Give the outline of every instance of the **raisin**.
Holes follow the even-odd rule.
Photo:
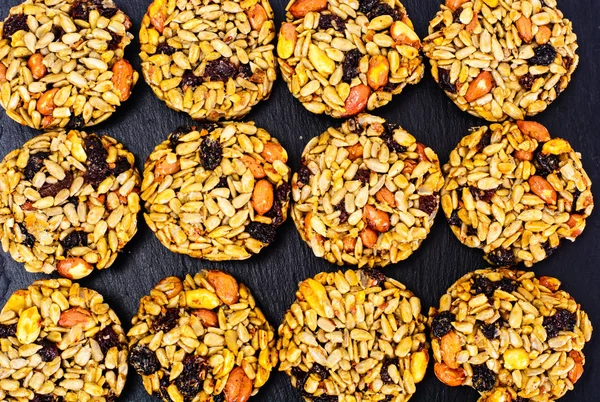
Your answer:
[[[462,14],[463,8],[464,7],[458,7],[452,14],[453,18],[453,22],[456,23],[460,23],[460,15]]]
[[[359,73],[358,69],[360,60],[364,55],[357,49],[352,49],[346,53],[344,59],[342,63],[342,69],[343,73],[342,77],[342,81],[346,83],[350,83],[354,77],[358,77]]]
[[[498,337],[499,335],[499,321],[490,324],[488,324],[481,322],[479,323],[480,327],[480,329],[483,334],[487,339],[492,340]]]
[[[275,227],[272,225],[253,221],[246,226],[246,230],[251,237],[262,242],[267,244],[272,243],[275,239],[276,232],[275,231]]]
[[[564,57],[563,58],[563,62],[564,68],[568,71],[572,67],[573,63],[573,58],[566,56]]]
[[[150,375],[158,371],[160,367],[160,363],[154,352],[144,345],[138,344],[131,350],[131,352],[129,357],[131,366],[140,374],[143,375]]]
[[[59,356],[59,350],[56,344],[46,339],[45,339],[40,342],[41,347],[43,348],[38,351],[38,353],[44,362],[51,362]]]
[[[34,394],[34,396],[31,402],[62,402],[63,398],[62,397],[51,394],[44,394],[46,395],[38,394]]]
[[[190,126],[180,126],[174,131],[170,134],[169,139],[171,147],[174,151],[179,144],[179,140],[182,136],[187,134],[193,131],[195,131],[196,127]]]
[[[348,127],[351,132],[356,134],[360,134],[364,131],[362,125],[361,127],[360,121],[356,118],[358,117],[354,117],[347,120]]]
[[[477,145],[477,149],[480,151],[484,149],[486,147],[490,145],[491,141],[491,133],[490,131],[486,131],[482,136],[478,144]]]
[[[71,204],[77,207],[79,203],[79,198],[75,196],[71,196],[66,200],[66,204]]]
[[[559,94],[563,91],[562,90],[560,86],[561,85],[560,81],[556,83],[553,88],[554,88],[555,92],[556,92],[556,96],[561,95]]]
[[[451,324],[455,319],[455,315],[448,311],[444,311],[436,315],[432,321],[431,327],[433,336],[437,338],[441,338],[452,330],[452,326]]]
[[[548,257],[552,255],[558,248],[558,245],[557,247],[553,247],[551,246],[549,241],[545,241],[547,242],[542,243],[542,247],[544,250],[546,254],[546,257]]]
[[[112,390],[105,396],[105,402],[112,402],[116,401],[117,397]]]
[[[517,396],[517,399],[516,397],[515,402],[529,402],[529,399],[523,398],[519,396]]]
[[[276,190],[275,195],[276,200],[281,202],[285,202],[289,200],[289,198],[291,190],[290,186],[287,182],[283,182],[278,186]]]
[[[119,338],[117,334],[111,326],[107,326],[96,334],[95,339],[98,343],[104,355],[112,348],[120,345]]]
[[[494,386],[496,381],[496,377],[493,371],[492,371],[484,364],[480,365],[472,365],[473,373],[472,384],[474,389],[479,392],[483,392],[491,390]]]
[[[304,395],[307,393],[304,391],[304,387],[307,380],[309,376],[309,373],[305,372],[298,367],[293,367],[291,371],[292,376],[296,378],[296,388]]]
[[[39,172],[44,166],[44,160],[49,157],[49,152],[39,152],[34,154],[30,154],[29,159],[24,169],[25,178],[29,181],[33,180],[35,174]]]
[[[65,178],[55,183],[46,183],[40,188],[39,193],[41,197],[49,197],[49,196],[53,197],[57,195],[61,190],[70,188],[74,180],[73,176],[71,172],[65,172]]]
[[[201,162],[203,167],[207,170],[213,170],[217,168],[220,164],[222,160],[222,147],[219,141],[213,140],[210,138],[205,138],[202,142],[200,146],[201,154]]]
[[[467,226],[467,230],[466,232],[468,236],[477,236],[478,234],[477,229],[471,226]]]
[[[62,240],[60,242],[64,250],[66,251],[78,246],[84,246],[84,247],[88,245],[88,236],[86,232],[80,231],[73,231]]]
[[[454,94],[457,92],[456,83],[453,84],[451,81],[450,73],[449,69],[438,68],[438,82],[441,88],[445,91]]]
[[[475,198],[482,201],[487,202],[491,201],[497,190],[498,189],[484,190],[480,190],[474,187],[469,187],[469,189],[474,198]]]
[[[22,244],[26,246],[27,247],[32,248],[34,245],[36,240],[34,236],[29,233],[26,228],[22,223],[18,223],[21,233],[24,237]]]
[[[153,330],[157,332],[159,331],[168,332],[174,328],[177,324],[179,319],[179,310],[176,308],[167,308],[165,312],[157,316],[154,320],[152,326]]]
[[[5,21],[3,28],[3,38],[8,39],[12,38],[12,35],[17,32],[23,30],[29,30],[27,23],[27,16],[24,14],[18,14],[12,15]]]
[[[371,20],[379,16],[388,15],[392,17],[394,21],[401,20],[402,18],[402,13],[394,9],[387,4],[383,3],[378,0],[361,0],[360,3],[359,10],[367,16]]]
[[[115,7],[108,7],[103,5],[99,5],[97,9],[100,15],[104,17],[109,19],[116,15],[119,10]]]
[[[384,131],[381,135],[381,139],[384,141],[390,150],[398,153],[405,152],[406,148],[395,141],[393,137],[393,132],[400,127],[398,125],[389,123],[384,123]]]
[[[372,285],[379,287],[383,287],[384,284],[387,279],[385,275],[380,271],[376,269],[373,269],[368,272],[369,276],[376,282]]]
[[[436,196],[432,195],[429,195],[425,196],[421,196],[419,199],[419,209],[424,212],[428,215],[430,215],[435,212],[438,205],[438,201]]]
[[[386,92],[392,92],[396,90],[401,84],[402,83],[394,83],[390,81],[388,81],[388,82],[384,87],[383,91]]]
[[[528,59],[528,65],[535,65],[548,66],[552,64],[556,58],[557,53],[554,47],[550,44],[546,43],[534,49],[534,56]]]
[[[340,32],[344,32],[345,28],[345,21],[338,16],[331,14],[321,14],[319,18],[318,28],[324,30],[332,28]]]
[[[346,210],[345,205],[345,201],[341,201],[340,203],[334,206],[335,210],[340,211],[339,220],[342,224],[347,222],[349,217],[349,213]]]
[[[450,217],[448,218],[447,219],[449,224],[453,226],[461,227],[462,226],[462,222],[458,215],[458,211],[457,210],[453,210]]]
[[[367,168],[362,168],[364,169],[358,169],[354,177],[354,180],[358,180],[364,185],[365,185],[369,182],[370,178],[371,171]]]
[[[571,212],[575,212],[579,211],[577,208],[577,203],[579,198],[580,198],[581,193],[582,192],[575,188],[573,194],[573,199],[571,208]]]
[[[218,60],[209,61],[206,65],[205,71],[204,75],[208,77],[210,81],[221,81],[226,82],[230,78],[234,77],[237,73],[237,69],[235,65],[229,61],[224,59],[216,59]]]
[[[159,388],[156,392],[155,390],[152,395],[158,398],[161,398],[163,401],[172,402],[172,400],[169,395],[168,390],[168,388],[170,384],[167,376],[163,376],[159,381]],[[158,365],[158,360],[157,363]]]
[[[490,298],[494,293],[495,287],[491,280],[485,277],[480,276],[476,276],[473,280],[473,284],[472,284],[471,288],[477,296],[479,294],[483,294]]]
[[[4,338],[13,337],[16,335],[16,329],[17,325],[15,324],[10,325],[0,324],[0,339]]]
[[[311,173],[309,169],[305,166],[301,166],[298,172],[297,184],[305,185],[309,184]]]
[[[110,34],[112,38],[111,41],[108,42],[108,50],[116,50],[121,42],[122,38],[122,36],[118,35],[115,33],[111,31],[109,31]]]
[[[80,115],[78,116],[72,116],[69,121],[64,127],[67,131],[80,129],[84,127],[85,126],[85,122],[84,118]]]
[[[527,91],[530,91],[535,81],[535,77],[530,73],[527,73],[519,78],[519,85],[524,89]]]
[[[222,393],[215,396],[213,396],[213,402],[225,402],[225,398],[224,393]]]
[[[313,363],[313,365],[310,370],[309,373],[318,375],[321,379],[322,380],[328,379],[330,375],[328,370],[323,366],[317,363]]]
[[[88,157],[87,162],[87,170],[83,178],[94,187],[97,187],[109,174],[109,168],[106,160],[108,156],[108,152],[104,147],[99,137],[95,135],[90,135],[84,139],[85,150]]]
[[[275,198],[273,206],[265,215],[266,216],[272,218],[272,225],[276,227],[281,225],[284,221],[283,212],[283,205],[289,200],[290,188],[289,184],[286,182],[282,182],[277,188],[275,192]]]
[[[573,331],[576,323],[576,316],[572,313],[565,309],[558,308],[553,316],[548,317],[544,317],[543,325],[547,333],[548,339],[556,337],[560,331]]]
[[[191,71],[187,71],[183,74],[182,79],[180,85],[184,91],[188,89],[189,88],[194,89],[200,85],[201,85],[203,81],[202,77],[197,76]]]
[[[390,365],[398,365],[398,359],[393,359],[387,358],[383,360],[381,371],[380,373],[382,381],[387,384],[390,384],[394,382],[391,377],[388,369]]]
[[[126,157],[122,156],[120,156],[114,164],[114,168],[111,169],[110,173],[115,176],[117,176],[127,171],[132,167]]]
[[[497,289],[500,289],[508,293],[511,293],[517,290],[518,286],[517,282],[508,278],[502,278],[500,281],[496,282],[496,285]]]
[[[498,248],[494,250],[487,255],[487,260],[491,263],[498,266],[509,266],[515,264],[515,259],[513,251],[509,249],[503,248]]]
[[[250,79],[253,75],[253,73],[250,64],[240,64],[240,66],[238,70],[238,76],[240,76],[246,79]]]
[[[219,181],[215,187],[216,188],[229,188],[229,183],[228,185],[227,177],[221,177]]]
[[[64,29],[60,26],[53,25],[52,32],[54,35],[54,39],[56,40],[60,40],[65,33]]]
[[[191,400],[195,398],[197,394],[201,392],[203,387],[203,383],[206,376],[207,371],[209,367],[207,362],[203,357],[191,355],[186,357],[183,363],[184,365],[183,371],[175,381],[175,384],[186,400]]]
[[[169,45],[165,42],[163,42],[158,45],[156,49],[156,53],[159,54],[172,55],[176,53],[177,49]]]
[[[552,173],[558,169],[560,160],[557,155],[547,154],[543,153],[541,150],[535,153],[535,160],[534,164],[536,168],[536,174],[545,177]]]
[[[88,5],[86,1],[78,1],[71,7],[70,14],[73,19],[86,20],[88,19],[90,10]]]

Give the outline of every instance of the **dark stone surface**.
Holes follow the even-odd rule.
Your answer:
[[[244,262],[211,263],[173,254],[161,245],[147,227],[140,213],[139,232],[110,269],[95,273],[80,283],[99,291],[116,311],[127,329],[142,297],[163,277],[196,272],[202,268],[226,270],[250,287],[269,320],[277,329],[287,307],[292,302],[298,282],[321,271],[332,271],[338,268],[314,256],[298,235],[290,218],[279,230],[277,239],[259,255]],[[552,135],[566,138],[582,153],[584,165],[594,182],[594,195],[600,204],[600,138],[597,133],[600,122],[600,71],[597,66],[600,55],[596,0],[582,0],[576,2],[560,1],[561,10],[573,21],[575,31],[579,36],[581,62],[570,86],[548,110],[534,119],[546,125]],[[486,123],[460,111],[434,82],[428,70],[424,80],[415,87],[409,87],[385,107],[374,111],[391,122],[399,124],[437,152],[442,162],[446,162],[450,151],[471,127]],[[421,298],[424,312],[439,300],[442,293],[458,278],[469,271],[487,266],[480,251],[468,249],[459,243],[440,212],[430,236],[409,260],[383,270],[386,274],[403,282]],[[167,138],[168,133],[178,127],[192,123],[188,116],[171,111],[155,97],[141,78],[129,101],[108,121],[90,130],[108,134],[120,140],[136,155],[138,168],[142,168],[145,159],[155,145]],[[589,314],[593,324],[600,330],[600,252],[597,237],[600,232],[600,212],[596,211],[588,221],[586,230],[575,243],[567,242],[547,260],[535,266],[537,274],[556,276]],[[258,105],[246,119],[252,120],[278,138],[288,151],[292,168],[299,169],[301,152],[308,140],[341,121],[309,113],[289,93],[280,77],[270,99]],[[596,333],[584,350],[586,357],[585,373],[573,390],[560,400],[566,402],[590,402],[599,400],[594,380],[600,378],[600,334]],[[449,401],[477,401],[477,393],[468,387],[449,388],[443,385],[434,377],[431,363],[427,376],[418,386],[413,402]],[[27,273],[7,255],[2,253],[0,257],[0,305],[14,291],[44,276]],[[252,400],[258,402],[300,402],[301,398],[283,373],[273,372],[270,380]],[[5,155],[36,134],[34,130],[16,124],[2,112],[0,116],[0,155]],[[428,22],[439,8],[439,1],[404,0],[405,5],[421,38],[426,34]],[[122,401],[156,401],[144,392],[140,377],[131,369]],[[117,4],[131,17],[136,36],[149,0],[117,0]],[[127,55],[139,72],[138,39],[127,50]],[[20,0],[5,0],[0,3],[0,17],[5,19],[9,7],[18,4]],[[272,1],[279,27],[286,1]]]

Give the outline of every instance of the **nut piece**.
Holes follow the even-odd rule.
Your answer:
[[[273,208],[274,198],[273,186],[268,180],[264,179],[257,182],[254,189],[252,197],[252,205],[255,210],[259,215],[263,215],[269,211]]]
[[[367,80],[370,87],[374,90],[376,90],[387,85],[389,76],[389,62],[386,56],[380,55],[376,55],[371,58],[369,62],[369,68],[367,74]]]
[[[456,11],[461,5],[468,1],[469,0],[446,0],[446,6],[452,10],[452,11]]]
[[[17,324],[16,336],[19,342],[25,345],[33,343],[38,337],[41,331],[42,320],[37,307],[34,306],[22,312]]]
[[[277,50],[278,56],[283,59],[287,59],[291,57],[294,53],[295,48],[298,35],[295,25],[291,23],[283,23],[281,26],[278,39]]]
[[[151,3],[148,9],[148,15],[149,13],[151,23],[156,29],[160,33],[162,33],[165,27],[165,23],[167,16],[167,0],[156,0],[152,3]]]
[[[307,13],[312,12],[316,12],[324,10],[327,6],[327,0],[296,0],[291,6],[288,11],[296,18],[300,18],[304,17]]]
[[[359,158],[363,157],[364,149],[364,147],[359,143],[358,143],[354,145],[346,148],[349,154],[348,157],[351,161],[353,161]]]
[[[254,30],[259,31],[261,30],[262,26],[268,19],[267,13],[263,6],[257,3],[246,11],[247,16],[250,24]]]
[[[183,285],[180,279],[176,277],[173,276],[162,279],[156,286],[155,289],[161,291],[166,295],[169,300],[179,295],[183,290]]]
[[[527,43],[531,42],[533,38],[532,29],[532,23],[530,19],[522,15],[516,22],[516,26],[520,37]]]
[[[557,199],[557,192],[547,180],[541,176],[536,175],[529,178],[528,182],[530,186],[532,192],[543,200],[547,204],[556,205]]]
[[[516,349],[509,349],[505,351],[503,355],[504,363],[504,367],[508,370],[522,370],[526,369],[529,365],[530,359],[527,352],[522,348],[518,348]]]
[[[85,330],[89,329],[95,325],[95,322],[93,317],[89,310],[79,307],[74,307],[67,310],[63,311],[58,322],[58,325],[65,328],[71,328],[77,325],[81,325],[84,331]]]
[[[4,313],[8,311],[12,311],[18,314],[22,309],[26,307],[26,298],[29,293],[26,289],[22,289],[14,292],[9,298],[3,308],[0,314]]]
[[[0,63],[0,84],[7,82],[6,76],[7,68],[3,63]]]
[[[47,91],[43,94],[41,96],[38,100],[36,106],[37,111],[41,114],[45,116],[51,116],[55,108],[54,97],[59,90],[59,88],[54,88]]]
[[[83,259],[79,257],[70,257],[58,262],[57,269],[60,275],[68,279],[77,280],[81,279],[90,275],[94,268],[93,266]]]
[[[326,77],[334,73],[336,67],[334,62],[327,54],[327,53],[317,46],[313,44],[310,44],[308,52],[308,57],[310,61],[317,71],[321,74]]]
[[[43,64],[44,56],[39,53],[35,53],[29,58],[28,63],[28,67],[31,71],[34,79],[39,80],[45,76],[47,72],[47,67]]]
[[[388,231],[391,227],[389,214],[376,208],[371,205],[365,205],[364,212],[364,218],[369,228],[373,229],[380,233],[384,233]]]
[[[398,46],[399,45],[408,45],[419,49],[421,45],[420,39],[413,29],[411,29],[408,25],[401,21],[395,21],[390,28],[390,34]]]
[[[534,155],[532,151],[530,151],[516,150],[513,154],[514,157],[519,160],[525,161],[529,161],[533,160]]]
[[[556,138],[550,140],[543,145],[542,149],[542,153],[556,155],[560,155],[564,153],[568,153],[572,151],[570,144],[565,140],[560,138]]]
[[[425,375],[427,368],[429,360],[429,350],[425,349],[418,352],[413,353],[411,357],[411,364],[410,368],[413,379],[416,384],[422,381]]]
[[[574,384],[580,379],[584,371],[583,364],[584,366],[584,360],[581,354],[575,350],[571,350],[568,355],[568,356],[574,360],[574,364],[573,368],[569,371],[568,376],[569,380]]]
[[[221,300],[212,292],[206,289],[196,289],[192,290],[185,291],[186,305],[191,308],[196,309],[206,309],[211,310],[221,305]]]
[[[434,372],[437,378],[443,383],[449,386],[458,386],[462,385],[466,378],[465,370],[461,368],[456,369],[452,369],[445,364],[436,362],[434,366]]]
[[[284,148],[280,145],[270,141],[265,143],[263,151],[261,155],[267,162],[272,163],[278,160],[284,163],[286,163],[288,159],[287,153]]]
[[[199,310],[195,310],[192,314],[198,317],[202,323],[205,327],[218,327],[218,315],[214,312],[210,310],[204,309],[197,309]]]
[[[367,227],[362,231],[360,235],[363,245],[368,248],[373,248],[377,243],[378,236],[377,232]]]
[[[115,63],[112,69],[113,73],[112,79],[114,90],[118,96],[121,102],[125,101],[129,98],[131,94],[131,90],[133,83],[133,79],[134,71],[130,63],[124,59],[121,59]]]
[[[384,185],[376,194],[376,199],[381,203],[385,203],[391,207],[393,208],[396,207],[396,202],[394,194],[388,189]]]
[[[446,365],[452,369],[455,369],[459,367],[459,364],[457,360],[457,355],[462,349],[462,345],[460,336],[456,332],[452,331],[449,332],[441,338],[441,353],[442,359]]]
[[[470,103],[476,100],[489,93],[493,89],[494,83],[492,74],[488,71],[482,71],[470,84],[468,88],[467,92],[465,96],[465,100]]]
[[[239,298],[239,286],[234,277],[221,271],[212,270],[214,271],[208,271],[207,276],[207,280],[215,289],[217,296],[227,305],[232,305],[238,302]]]
[[[243,368],[238,366],[231,371],[223,392],[227,402],[244,402],[248,401],[251,395],[253,387],[253,382],[245,373]]]
[[[322,317],[327,318],[327,312],[326,314],[325,304],[329,304],[329,299],[326,290],[322,284],[315,280],[310,278],[300,283],[299,287],[299,291],[310,306],[314,310]]]
[[[366,85],[360,84],[351,88],[349,94],[345,101],[345,107],[346,113],[341,117],[348,117],[352,116],[361,112],[366,108],[369,97],[371,93],[371,89]]]
[[[536,122],[530,121],[523,121],[521,120],[516,122],[519,129],[522,133],[529,136],[533,138],[539,142],[546,142],[551,139],[550,135],[547,129],[541,124]]]
[[[169,163],[165,157],[161,161],[156,164],[155,171],[155,176],[159,177],[161,176],[165,176],[174,174],[180,171],[180,163],[178,159],[173,163]]]
[[[546,287],[548,290],[555,291],[559,290],[561,283],[558,279],[552,277],[546,276],[541,276],[539,279],[540,285]]]
[[[266,175],[264,169],[260,163],[254,158],[248,155],[243,155],[240,159],[252,173],[254,178],[256,179],[260,179],[265,177]]]
[[[550,40],[552,33],[551,29],[547,26],[546,27],[545,25],[538,28],[538,31],[535,36],[536,42],[540,45],[545,44]]]

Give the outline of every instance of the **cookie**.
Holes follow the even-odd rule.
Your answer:
[[[130,338],[131,365],[143,378],[144,387],[148,393],[165,401],[246,401],[266,383],[272,369],[278,362],[273,328],[269,324],[246,286],[238,282],[230,275],[220,271],[202,271],[194,276],[188,275],[183,281],[176,277],[168,277],[159,282],[152,290],[150,295],[142,297],[138,312],[132,321],[132,327],[128,334]]]
[[[118,317],[99,293],[66,279],[54,279],[35,282],[26,289],[18,290],[9,298],[0,315],[0,358],[2,362],[2,380],[0,384],[0,399],[7,402],[28,401],[114,401],[122,392],[128,372],[128,353],[127,340]]]
[[[134,165],[135,157],[113,138],[71,130],[51,132],[40,135],[27,142],[23,147],[8,154],[0,164],[0,236],[3,250],[9,253],[15,261],[24,263],[25,269],[30,272],[49,274],[57,270],[64,277],[77,280],[89,275],[94,269],[106,269],[113,264],[117,256],[137,231],[137,214],[140,209],[139,193],[140,176]]]
[[[370,111],[389,103],[394,95],[400,94],[407,84],[416,85],[423,77],[424,67],[420,53],[421,43],[403,5],[398,1],[374,0],[351,1],[305,0],[291,0],[287,7],[286,22],[282,24],[279,34],[277,49],[281,71],[290,91],[309,112],[320,114],[324,113],[337,118],[349,117],[366,110]]]
[[[255,126],[253,122],[243,123],[203,123],[189,127],[181,127],[171,134],[168,139],[156,147],[146,161],[141,196],[145,203],[145,218],[148,225],[164,246],[174,252],[209,260],[241,260],[249,258],[274,241],[277,229],[287,218],[290,191],[289,180],[290,170],[286,164],[288,158],[287,153],[277,140],[264,130]]]
[[[429,348],[425,333],[426,318],[421,314],[421,301],[402,284],[374,270],[348,270],[331,273],[321,273],[300,283],[294,302],[286,313],[280,327],[277,347],[281,361],[279,369],[287,374],[305,401],[388,401],[401,402],[408,401],[416,390],[416,385],[424,378],[429,358]]]
[[[449,288],[440,300],[439,309],[430,308],[429,321],[431,329],[433,355],[435,360],[434,372],[440,381],[449,386],[467,385],[473,388],[481,394],[480,402],[554,401],[572,389],[583,373],[585,358],[582,349],[591,338],[592,326],[588,316],[567,292],[559,289],[561,284],[558,279],[545,276],[536,278],[534,273],[504,269],[483,269],[465,275]]]
[[[577,36],[573,31],[571,21],[565,18],[557,6],[556,0],[502,0],[448,0],[429,24],[429,36],[423,40],[423,51],[430,60],[433,78],[461,110],[490,121],[502,121],[508,118],[519,120],[533,116],[543,111],[566,89],[579,62]]]
[[[144,77],[158,98],[166,103],[169,108],[189,114],[195,120],[237,119],[243,117],[259,102],[269,98],[277,74],[275,64],[274,47],[271,43],[275,36],[274,25],[274,14],[268,0],[246,2],[238,0],[215,2],[207,0],[155,0],[150,6],[142,21],[140,33],[142,68]]]
[[[442,207],[453,232],[462,243],[470,247],[483,249],[487,262],[500,266],[513,265],[522,262],[529,267],[551,255],[564,239],[574,241],[583,231],[594,206],[590,179],[582,166],[581,157],[565,139],[551,138],[547,129],[539,123],[528,121],[517,121],[477,128],[462,140],[450,154],[449,163],[443,167],[446,181],[442,190]]]
[[[302,239],[310,246],[315,255],[338,265],[355,265],[359,267],[382,267],[408,258],[421,244],[428,234],[438,210],[439,202],[439,191],[444,183],[437,155],[431,148],[426,147],[398,125],[388,123],[382,118],[366,114],[361,114],[344,122],[340,128],[331,128],[308,143],[302,155],[301,167],[292,180],[292,197],[294,202],[291,214]]]
[[[9,117],[19,123],[37,129],[54,130],[63,128],[69,130],[92,126],[108,119],[124,101],[128,99],[139,75],[124,58],[124,49],[134,39],[129,30],[132,24],[128,16],[121,11],[112,0],[59,0],[55,1],[27,0],[21,4],[12,8],[9,15],[0,27],[0,102]]]

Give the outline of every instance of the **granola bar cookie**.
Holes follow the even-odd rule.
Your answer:
[[[310,246],[316,256],[322,257],[335,264],[380,267],[406,259],[417,249],[428,234],[438,210],[439,194],[443,181],[438,158],[433,150],[416,141],[414,137],[397,125],[386,123],[384,119],[366,114],[361,114],[343,123],[339,129],[332,128],[309,142],[302,155],[302,167],[292,178],[292,195],[294,203],[291,214],[302,239]]]
[[[288,158],[287,153],[277,140],[264,130],[255,126],[253,122],[243,123],[205,123],[189,127],[180,127],[155,149],[146,161],[141,196],[145,203],[145,218],[148,225],[164,246],[177,253],[210,260],[242,260],[248,258],[275,240],[276,229],[287,219],[290,191],[289,180],[290,170],[286,164]]]
[[[143,377],[143,384],[148,393],[165,401],[200,401],[204,402],[231,401],[246,401],[265,384],[278,360],[274,330],[264,316],[247,287],[223,271],[202,271],[194,276],[188,275],[183,281],[176,277],[168,277],[159,282],[148,295],[142,298],[138,312],[132,321],[132,327],[129,332],[132,367]]]
[[[527,116],[533,116],[545,110],[566,88],[579,62],[577,36],[572,30],[572,23],[558,10],[556,0],[472,0],[447,0],[429,26],[429,36],[423,40],[423,49],[432,66],[432,75],[446,93],[461,110],[490,121],[502,121],[508,118],[522,120]]]
[[[56,270],[64,277],[77,280],[89,275],[94,269],[105,269],[113,264],[118,254],[137,232],[137,214],[140,209],[139,193],[140,176],[134,165],[134,155],[127,151],[122,144],[110,137],[76,131],[57,131],[40,135],[27,142],[23,147],[8,154],[0,165],[0,236],[3,250],[9,253],[15,261],[24,263],[25,269],[30,272],[52,273]]]
[[[271,43],[275,36],[274,25],[274,14],[268,0],[214,2],[209,0],[155,0],[150,6],[142,21],[140,35],[142,67],[144,77],[158,98],[174,110],[188,113],[193,119],[202,120],[238,119],[247,114],[253,106],[269,97],[277,74],[274,47]]]
[[[473,133],[463,138],[450,155],[449,163],[443,167],[446,181],[442,191],[442,207],[453,232],[462,243],[470,247],[483,249],[487,262],[501,267],[522,262],[528,267],[548,257],[560,244],[563,239],[574,241],[584,230],[587,218],[592,212],[594,205],[590,179],[583,168],[580,154],[574,151],[566,140],[559,138],[552,139],[547,129],[539,123],[527,121],[517,121],[477,128]]]
[[[134,37],[128,31],[131,27],[131,20],[110,0],[28,0],[20,5],[11,8],[9,16],[0,27],[0,102],[11,119],[36,129],[77,129],[97,124],[109,118],[123,102],[128,99],[139,75],[123,57],[125,48]]]
[[[0,400],[9,402],[36,401],[114,401],[122,392],[128,372],[128,354],[127,339],[116,314],[96,291],[82,287],[66,279],[36,281],[26,289],[18,290],[9,298],[0,315],[0,359],[2,363],[2,380],[0,384]]]
[[[400,94],[407,84],[417,84],[423,77],[424,67],[420,53],[421,43],[403,5],[397,0],[332,1],[328,0],[291,0],[287,7],[286,22],[281,25],[277,48],[282,74],[290,91],[308,111],[318,114],[325,113],[334,117],[349,117],[366,110],[373,110],[390,102],[393,95]]]
[[[429,358],[429,348],[425,333],[426,318],[421,314],[421,301],[402,284],[374,270],[348,270],[331,273],[321,273],[300,283],[294,302],[286,313],[280,327],[277,347],[281,361],[279,369],[287,374],[305,401],[388,401],[401,402],[408,401],[416,390],[415,385],[424,378]]]
[[[561,283],[557,279],[544,276],[536,278],[533,272],[516,271],[507,269],[484,269],[467,274],[450,287],[440,301],[439,309],[431,308],[429,314],[429,322],[431,329],[433,354],[435,361],[434,371],[439,380],[450,386],[466,385],[472,387],[481,394],[480,402],[552,401],[558,399],[571,390],[582,375],[585,358],[582,349],[591,338],[592,326],[588,316],[568,293],[559,289]]]

